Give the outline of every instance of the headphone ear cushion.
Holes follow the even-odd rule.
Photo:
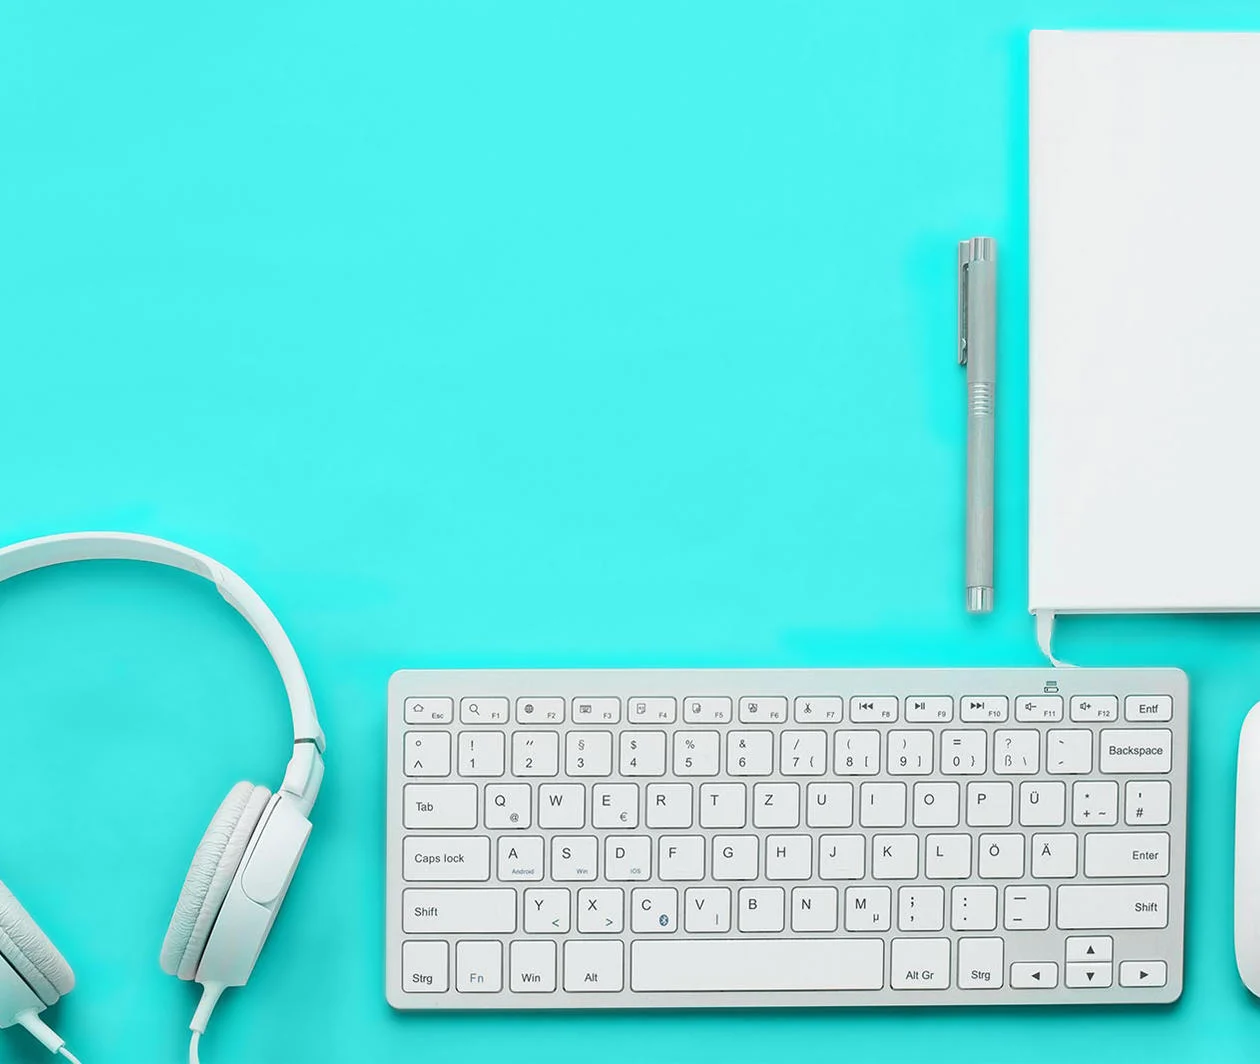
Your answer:
[[[46,1006],[51,1006],[63,995],[69,993],[75,985],[75,978],[68,963],[12,893],[0,881],[0,955],[12,966]]]
[[[195,978],[206,943],[246,849],[271,796],[267,788],[242,781],[235,785],[217,810],[194,855],[161,950],[160,963],[164,971],[185,980]]]

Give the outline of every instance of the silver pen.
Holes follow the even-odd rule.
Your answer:
[[[994,524],[994,405],[996,366],[996,240],[988,237],[977,237],[959,243],[958,280],[958,361],[967,368],[967,454],[965,575],[967,611],[979,613],[993,610]]]

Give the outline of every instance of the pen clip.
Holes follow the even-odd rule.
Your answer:
[[[959,242],[958,250],[958,324],[957,357],[958,364],[965,366],[968,360],[968,268],[973,261],[991,261],[994,257],[994,239],[989,237],[977,237]]]

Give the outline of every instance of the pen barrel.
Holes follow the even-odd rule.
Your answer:
[[[965,568],[969,611],[986,612],[992,608],[994,542],[993,505],[994,494],[994,382],[968,383],[967,479]]]

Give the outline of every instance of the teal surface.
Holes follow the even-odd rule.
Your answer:
[[[1083,620],[1063,625],[1059,650],[1079,664],[1175,664],[1188,669],[1194,694],[1187,988],[1179,1005],[1154,1009],[396,1016],[383,1001],[384,696],[388,674],[405,665],[1014,665],[1040,662],[1026,611],[1026,31],[1035,26],[1260,28],[1254,2],[688,3],[503,3],[4,4],[0,26],[0,539],[87,527],[131,528],[185,541],[239,569],[276,609],[305,661],[329,738],[328,777],[308,855],[250,987],[224,999],[202,1047],[205,1064],[289,1061],[866,1061],[1254,1060],[1260,1011],[1236,978],[1231,950],[1233,778],[1239,723],[1260,692],[1260,622],[1256,618]],[[288,750],[281,688],[260,645],[209,588],[180,575],[111,563],[25,577],[0,591],[0,873],[70,957],[80,986],[50,1017],[86,1063],[182,1060],[194,992],[158,971],[157,950],[190,854],[217,803],[238,778],[276,784]],[[978,620],[962,612],[963,375],[954,362],[955,241],[979,231],[997,236],[1002,252],[998,611]],[[0,1040],[0,1061],[48,1059],[21,1033]]]

